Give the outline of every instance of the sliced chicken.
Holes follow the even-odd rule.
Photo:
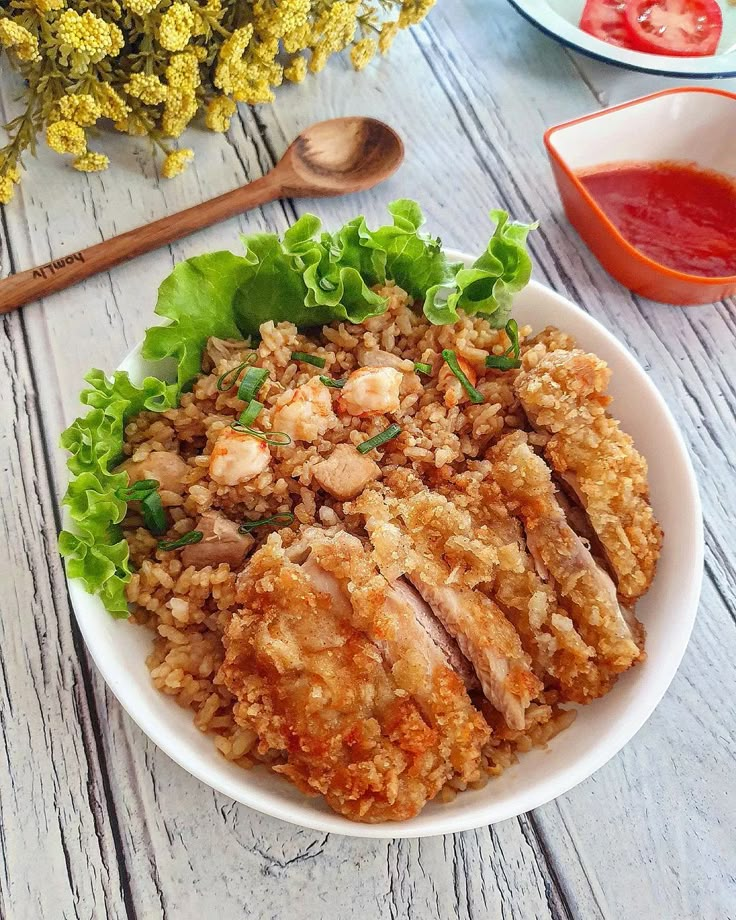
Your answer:
[[[372,459],[358,452],[352,445],[343,443],[336,446],[328,457],[316,464],[313,469],[313,478],[321,488],[340,501],[350,500],[358,496],[368,484],[381,476],[381,469]]]
[[[429,605],[414,587],[402,578],[393,583],[393,590],[411,610],[415,619],[434,644],[441,652],[447,664],[460,676],[468,691],[475,691],[480,689],[480,683],[470,661],[464,656],[456,642],[433,613]]]
[[[161,490],[182,494],[185,490],[191,470],[187,463],[177,454],[171,451],[153,451],[140,461],[126,460],[119,468],[128,474],[130,484],[147,479],[153,479],[159,482]]]
[[[642,656],[627,619],[618,602],[615,587],[609,576],[598,566],[582,540],[570,527],[556,498],[550,471],[542,459],[530,448],[523,433],[517,432],[502,439],[489,454],[493,464],[493,475],[511,511],[523,521],[529,550],[543,572],[549,575],[584,641],[595,649],[599,662],[605,663],[612,677],[628,668]]]
[[[650,506],[646,459],[636,450],[632,439],[606,411],[612,399],[606,392],[611,374],[606,364],[596,356],[579,350],[556,350],[533,362],[525,358],[525,368],[515,379],[515,392],[534,427],[550,435],[544,453],[553,468],[577,496],[588,516],[618,583],[618,591],[622,598],[632,601],[644,594],[651,584],[661,547],[662,532]]]
[[[238,701],[234,708],[235,721],[258,734],[259,752],[279,758],[275,769],[309,794],[321,793],[332,808],[354,820],[373,822],[411,818],[456,775],[466,784],[480,778],[481,749],[490,733],[484,720],[470,702],[459,678],[446,666],[438,650],[421,635],[406,606],[381,576],[358,540],[348,535],[324,534],[311,529],[304,544],[287,557],[277,534],[256,552],[239,579],[238,598],[244,609],[233,616],[224,638],[226,653],[220,676]]]
[[[249,534],[239,534],[238,524],[217,511],[206,511],[199,519],[194,529],[202,532],[203,536],[201,542],[185,546],[181,553],[181,561],[185,568],[191,566],[202,568],[209,566],[215,567],[222,563],[228,563],[231,569],[238,569],[242,564],[255,543],[255,539]]]
[[[525,710],[542,689],[542,684],[533,673],[529,656],[525,653],[517,633],[498,607],[485,595],[464,585],[460,574],[455,570],[460,564],[460,556],[451,558],[450,564],[443,556],[448,547],[448,527],[451,534],[458,509],[440,495],[423,490],[405,499],[388,493],[381,496],[375,491],[365,492],[356,502],[354,508],[364,516],[366,528],[375,546],[379,563],[390,569],[394,555],[406,574],[463,653],[471,662],[487,698],[504,717],[510,728],[521,729],[525,723]],[[472,561],[468,570],[471,583],[477,583]],[[392,574],[398,577],[399,569],[394,567]]]

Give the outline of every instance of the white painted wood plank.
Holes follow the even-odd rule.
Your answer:
[[[124,884],[120,876],[115,835],[106,811],[108,792],[95,738],[97,716],[87,697],[87,663],[69,627],[63,575],[55,549],[56,532],[43,455],[38,404],[27,361],[20,316],[6,318],[0,327],[0,361],[4,390],[0,406],[0,580],[2,587],[0,632],[0,917],[95,918],[95,905],[112,916],[124,914]]]

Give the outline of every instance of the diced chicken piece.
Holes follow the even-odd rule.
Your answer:
[[[438,374],[437,381],[438,389],[444,391],[444,402],[447,408],[451,408],[468,401],[469,397],[459,380],[452,371],[447,363],[443,362]],[[457,355],[458,365],[473,387],[477,384],[477,374],[475,369],[462,355]]]
[[[381,475],[380,467],[368,457],[359,453],[352,445],[342,443],[336,446],[328,457],[316,464],[312,471],[314,479],[320,487],[340,501],[352,499],[359,495],[367,485]]]
[[[370,367],[361,368],[351,373],[341,391],[339,403],[341,409],[351,415],[358,417],[369,417],[394,412],[400,407],[400,393],[403,375],[393,367]]]
[[[459,678],[447,668],[436,648],[420,635],[421,631],[374,567],[369,554],[354,536],[314,529],[304,533],[302,545],[284,553],[279,535],[272,535],[239,577],[238,598],[244,609],[234,614],[224,636],[226,655],[220,672],[226,687],[236,696],[235,721],[258,734],[260,753],[277,752],[284,761],[274,768],[307,793],[322,793],[330,807],[353,820],[369,822],[410,819],[455,776],[467,784],[480,777],[481,750],[489,735],[488,727],[468,698]]]
[[[272,418],[272,428],[276,431],[284,432],[294,440],[312,442],[321,437],[339,422],[333,410],[330,389],[321,382],[318,377],[313,377],[307,382],[281,395],[277,401]]]
[[[447,631],[455,640],[464,656],[471,661],[486,697],[503,716],[509,728],[524,729],[525,710],[543,687],[532,671],[529,656],[524,652],[519,637],[500,609],[486,596],[461,584],[450,584],[452,571],[443,556],[447,543],[446,533],[440,533],[459,513],[457,508],[441,496],[423,490],[415,496],[401,498],[388,494],[381,496],[376,491],[364,492],[355,504],[355,510],[363,516],[369,535],[377,541],[377,552],[388,567],[392,565],[391,557],[386,558],[386,535],[395,527],[400,533],[398,548],[404,571]]]
[[[141,480],[152,479],[159,481],[161,490],[182,494],[185,490],[191,469],[185,461],[176,453],[169,451],[152,451],[147,457],[139,461],[128,460],[121,465],[120,470],[127,473],[131,485]]]
[[[360,347],[358,350],[358,361],[361,367],[391,367],[401,372],[408,373],[414,372],[414,362],[408,359],[403,359],[397,355],[383,350]]]
[[[209,472],[213,481],[224,486],[234,486],[252,479],[268,468],[271,461],[270,447],[262,439],[228,427],[219,434],[210,457]]]
[[[605,663],[613,676],[629,667],[642,656],[629,624],[618,602],[615,587],[609,576],[598,566],[582,540],[570,527],[556,498],[550,471],[543,460],[530,448],[523,433],[517,432],[502,439],[492,450],[489,455],[494,464],[493,475],[513,513],[519,516],[524,525],[529,550],[543,571],[554,581],[557,591],[585,642],[596,649],[599,662]]]
[[[199,519],[194,529],[202,532],[203,538],[199,543],[191,544],[184,547],[181,553],[181,560],[184,567],[203,568],[207,566],[215,567],[222,563],[227,563],[233,571],[241,566],[246,556],[255,544],[255,539],[249,534],[239,534],[238,524],[217,511],[206,511]]]

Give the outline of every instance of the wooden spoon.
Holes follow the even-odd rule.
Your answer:
[[[283,157],[269,173],[245,186],[85,249],[54,259],[43,265],[18,273],[0,281],[0,313],[4,313],[73,285],[99,272],[104,271],[207,226],[280,198],[315,197],[333,197],[369,189],[391,176],[401,164],[404,154],[402,141],[393,129],[378,120],[365,117],[344,117],[315,124],[303,131],[289,147]]]

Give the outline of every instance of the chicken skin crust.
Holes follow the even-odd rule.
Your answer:
[[[256,553],[241,576],[238,590],[243,609],[232,618],[224,637],[226,656],[219,675],[237,700],[234,709],[235,721],[258,734],[260,753],[276,760],[274,768],[307,794],[322,794],[331,808],[351,819],[370,823],[410,819],[452,779],[461,789],[481,778],[481,750],[489,736],[489,728],[480,713],[472,706],[461,679],[447,666],[439,651],[411,643],[411,635],[398,634],[395,623],[406,628],[414,617],[401,609],[403,602],[377,570],[359,540],[349,535],[319,539],[312,533],[305,566],[290,560],[276,534]]]
[[[652,582],[662,543],[662,531],[654,516],[649,500],[646,460],[635,448],[632,438],[620,429],[619,422],[606,412],[612,398],[606,394],[611,375],[609,367],[597,356],[577,350],[552,350],[532,366],[526,366],[516,378],[515,390],[530,421],[537,430],[551,435],[544,451],[548,462],[582,504],[616,578],[618,593],[625,602],[631,603],[646,593]],[[525,357],[525,365],[531,365],[534,359],[531,354]]]

